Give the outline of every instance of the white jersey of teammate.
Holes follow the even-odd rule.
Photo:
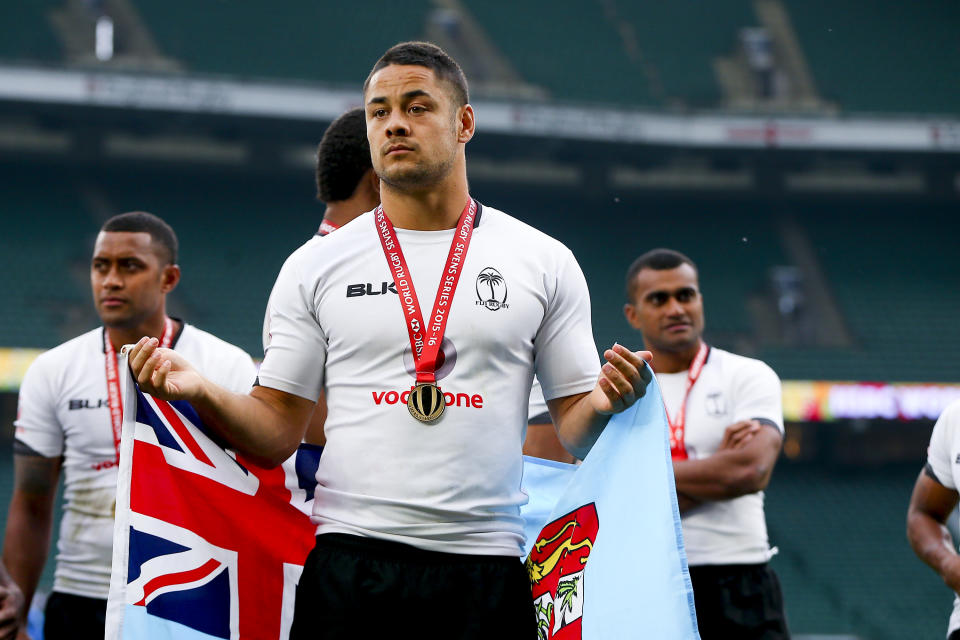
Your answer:
[[[520,489],[523,442],[531,383],[535,370],[548,399],[590,391],[597,381],[599,363],[591,329],[589,296],[584,276],[570,251],[557,241],[496,209],[485,207],[480,210],[447,325],[437,377],[447,401],[447,410],[437,424],[421,424],[408,413],[405,397],[414,382],[414,364],[403,312],[370,211],[318,242],[307,244],[287,259],[272,293],[269,345],[259,373],[260,384],[313,400],[325,389],[329,414],[325,426],[327,443],[318,471],[314,517],[319,533],[337,532],[397,541],[430,550],[458,553],[520,556],[524,533],[518,507],[527,499]],[[454,231],[416,231],[396,229],[425,318],[429,317]]]
[[[40,355],[29,367],[20,389],[15,438],[44,457],[63,457],[64,489],[64,511],[60,526],[54,590],[87,597],[105,599],[108,595],[111,570],[114,515],[117,480],[116,450],[109,410],[105,369],[104,330],[98,327]],[[172,346],[209,378],[236,392],[249,392],[256,375],[255,367],[250,357],[240,349],[186,323]]]
[[[928,471],[932,473],[938,482],[949,489],[956,491],[960,490],[960,401],[956,401],[947,406],[934,426],[928,450]],[[955,596],[953,611],[949,621],[947,636],[960,628],[960,597]]]
[[[735,422],[756,419],[776,427],[783,434],[782,400],[780,380],[771,368],[761,361],[741,356],[712,347],[702,372],[690,393],[686,408],[685,445],[690,460],[708,457],[719,448],[726,427]],[[688,564],[692,565],[756,564],[768,561],[777,551],[769,546],[764,511],[764,495],[762,491],[731,499],[706,502],[684,514],[681,518]],[[688,372],[656,374],[669,416],[676,416],[686,388]]]

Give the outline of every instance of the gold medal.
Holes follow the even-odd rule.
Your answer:
[[[434,422],[442,416],[445,408],[445,400],[442,392],[434,383],[418,383],[409,393],[407,404],[410,414],[419,421],[426,423]]]

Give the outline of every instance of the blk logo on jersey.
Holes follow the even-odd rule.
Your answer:
[[[379,284],[369,283],[347,284],[346,297],[357,297],[364,296],[383,295],[389,292],[397,295],[396,285],[392,282],[383,281]]]
[[[505,279],[499,271],[492,267],[487,267],[482,270],[478,276],[476,282],[476,291],[478,298],[476,305],[483,306],[492,311],[508,308],[507,299],[507,287]]]
[[[109,401],[106,399],[99,399],[95,400],[87,399],[72,399],[68,401],[68,410],[96,409],[109,407]]]

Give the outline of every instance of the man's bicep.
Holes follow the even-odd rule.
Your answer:
[[[939,522],[944,523],[957,504],[960,496],[956,490],[946,487],[924,470],[918,476],[910,501],[910,511],[918,511],[930,516]]]
[[[52,496],[56,491],[62,461],[61,457],[46,457],[38,454],[21,442],[14,455],[14,490],[31,496],[46,497]]]
[[[317,402],[285,391],[265,386],[254,386],[249,395],[259,401],[267,405],[279,417],[282,424],[291,425],[302,425],[305,429],[308,421],[312,415]]]

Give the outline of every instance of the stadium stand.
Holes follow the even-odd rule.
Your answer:
[[[359,87],[373,63],[385,50],[400,40],[421,39],[426,15],[431,5],[427,0],[417,0],[400,5],[384,4],[371,11],[358,11],[349,4],[298,2],[296,7],[277,7],[265,16],[263,4],[257,2],[193,3],[182,11],[171,11],[169,3],[162,0],[137,0],[136,5],[164,53],[179,59],[190,71],[279,79],[298,79],[350,85]],[[215,32],[219,37],[208,37]]]
[[[839,634],[857,630],[857,637],[884,640],[944,637],[952,596],[940,579],[914,556],[905,539],[905,511],[921,463],[852,470],[836,470],[810,465],[779,464],[767,492],[766,509],[770,541],[781,550],[771,563],[781,578],[791,628],[806,633]]]
[[[728,0],[706,4],[691,0],[682,0],[675,2],[647,2],[625,2],[618,5],[624,13],[624,19],[635,32],[639,46],[645,57],[654,67],[668,102],[699,108],[717,106],[720,102],[720,88],[715,77],[713,62],[716,57],[730,53],[736,47],[738,30],[756,23],[751,3],[745,0]]]
[[[3,19],[0,23],[0,59],[13,60],[21,62],[35,62],[50,63],[59,61],[62,51],[47,18],[49,11],[62,3],[58,0],[33,0],[29,2],[18,2],[8,3],[4,8]]]
[[[960,273],[951,235],[943,231],[955,213],[952,207],[933,205],[871,204],[805,206],[800,219],[819,256],[836,300],[858,344],[848,349],[765,349],[761,356],[794,378],[895,381],[960,381],[960,363],[953,358],[937,356],[947,350],[952,353],[960,347],[954,320],[960,310],[960,296],[955,289]]]
[[[593,5],[576,2],[552,2],[538,0],[534,2],[509,4],[510,11],[505,10],[505,3],[467,2],[469,8],[496,44],[507,56],[526,80],[544,85],[555,99],[649,105],[656,103],[637,61],[630,58],[614,23]],[[570,46],[574,42],[585,46]]]
[[[852,0],[786,0],[793,25],[799,36],[820,90],[826,99],[837,101],[847,111],[957,114],[960,110],[960,85],[955,81],[960,74],[960,51],[956,36],[956,27],[960,22],[960,6],[956,3],[903,3],[887,0],[866,4]]]

